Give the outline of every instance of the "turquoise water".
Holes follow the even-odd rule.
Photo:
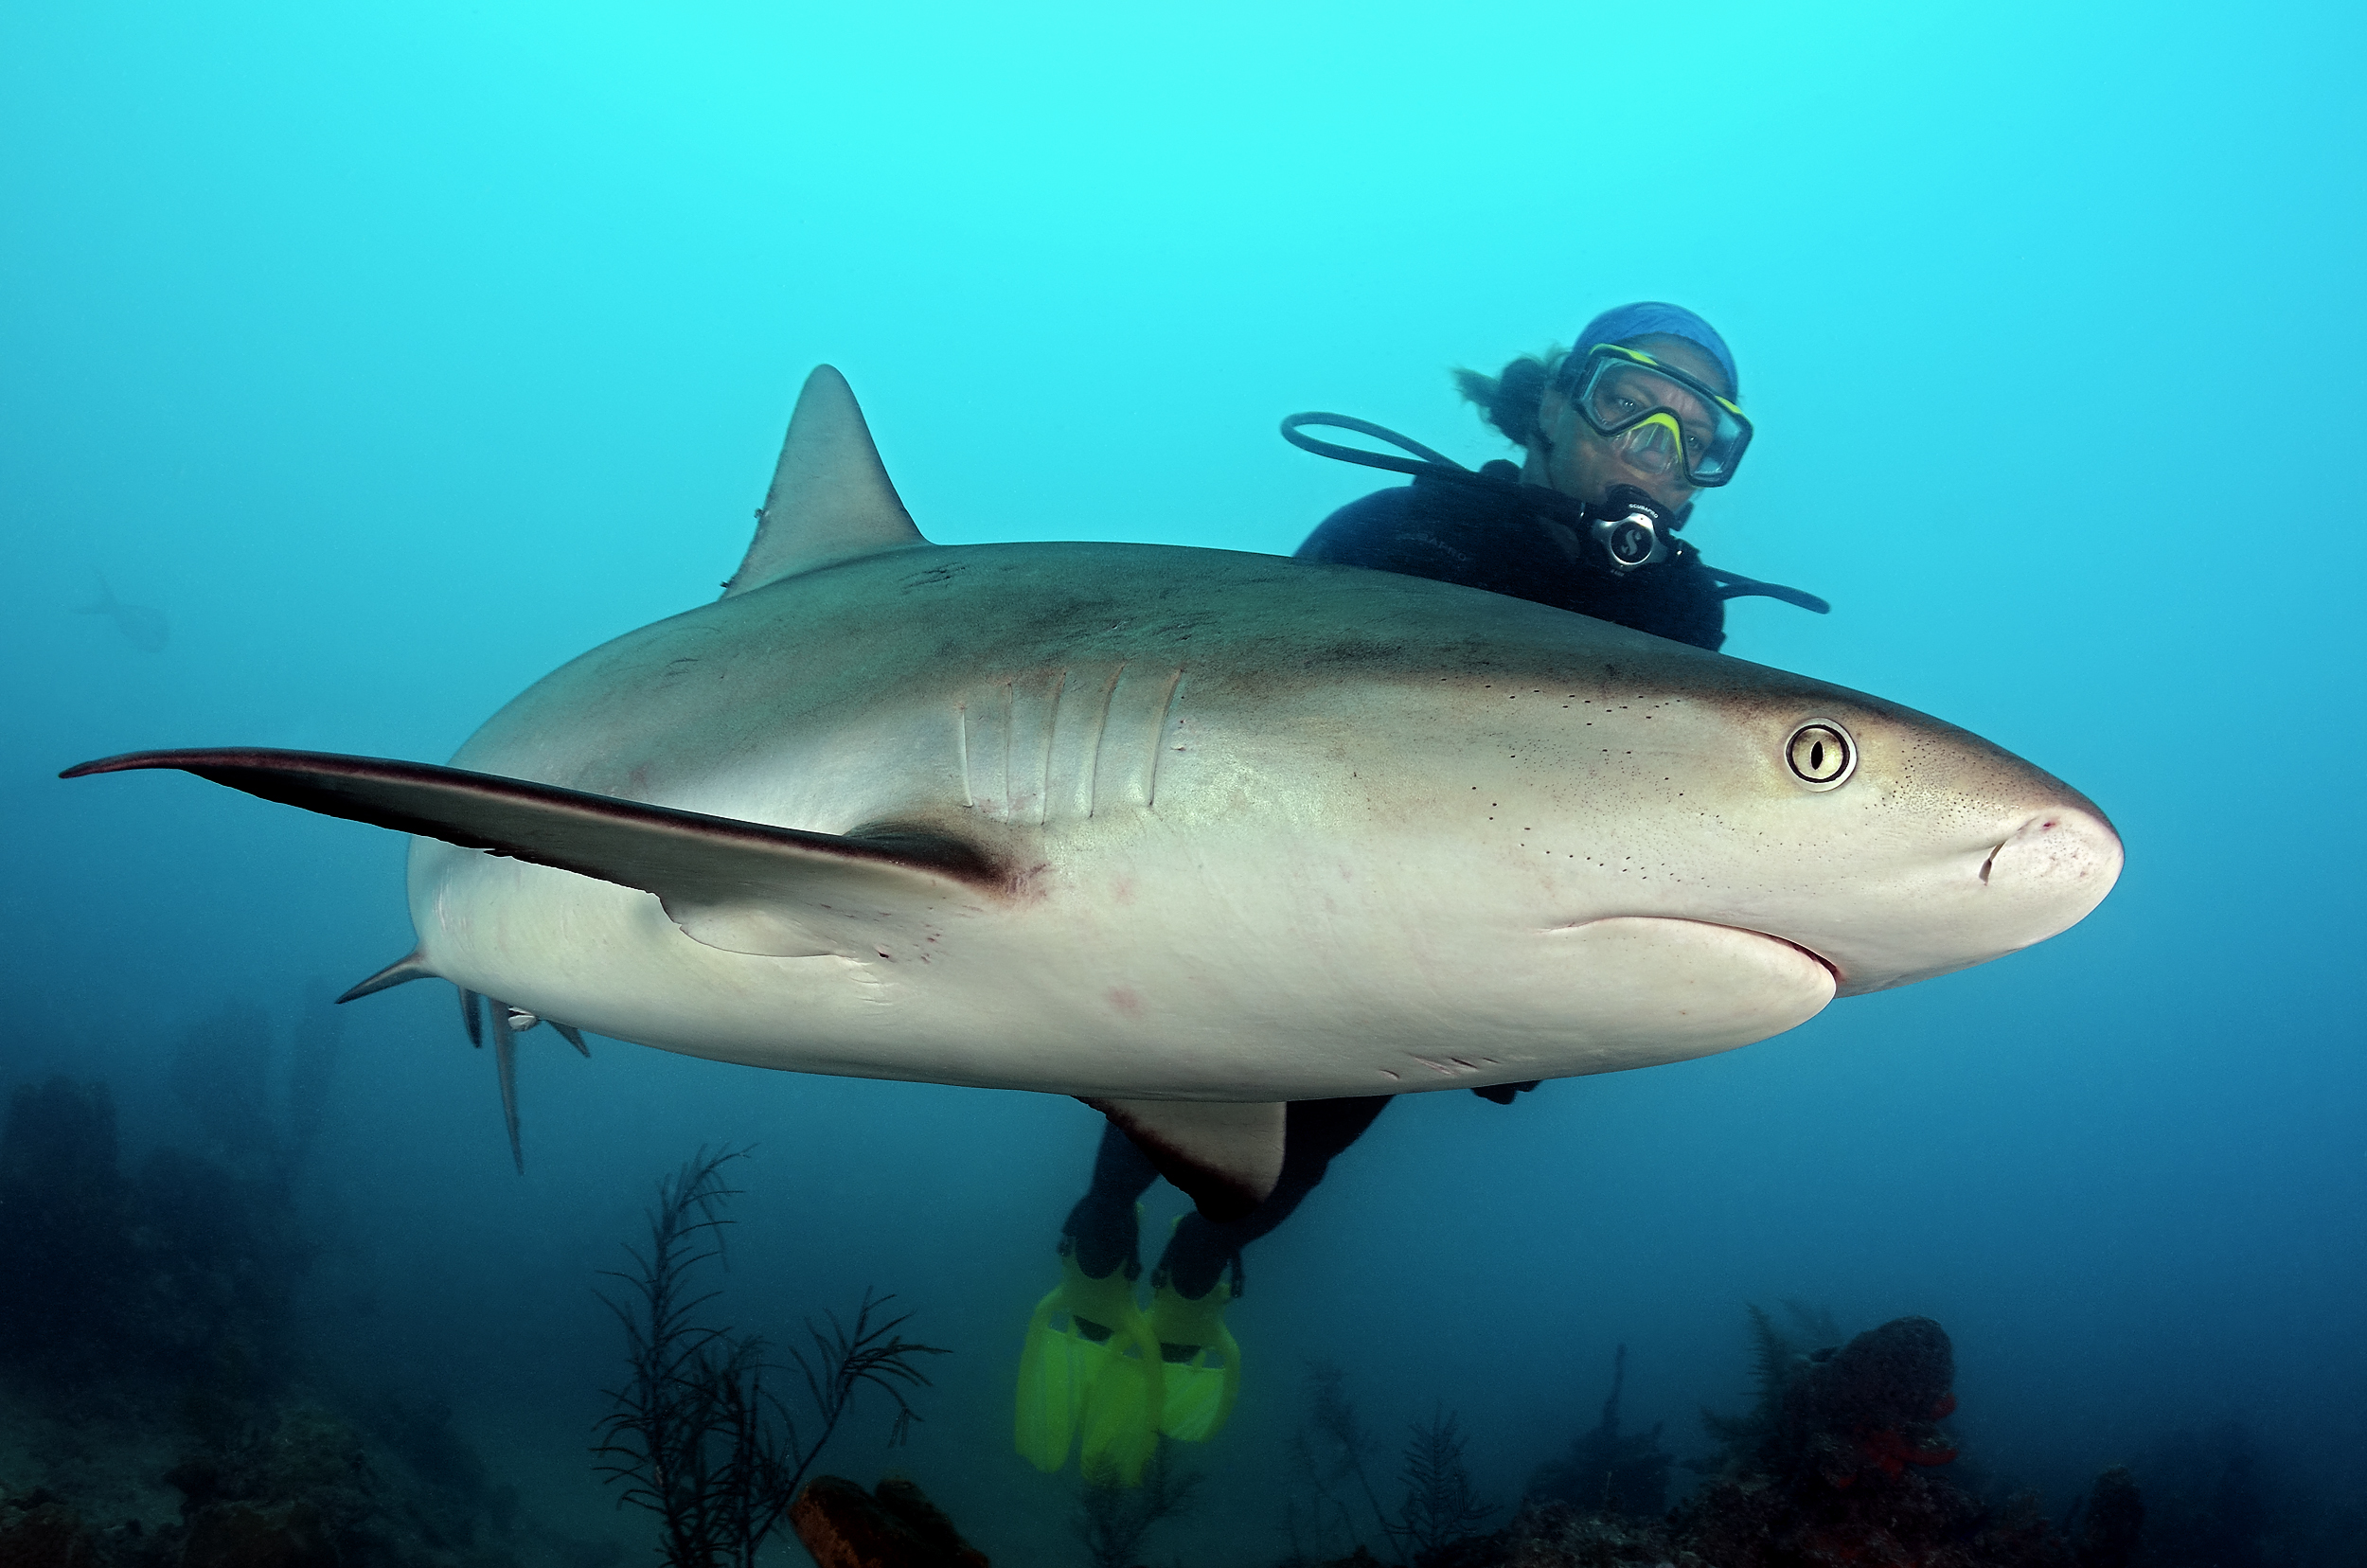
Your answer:
[[[514,691],[585,647],[708,598],[739,557],[797,383],[817,361],[848,373],[912,514],[934,540],[1118,539],[1284,553],[1373,476],[1285,447],[1274,421],[1306,407],[1362,414],[1474,463],[1504,454],[1447,379],[1564,339],[1603,305],[1653,296],[1700,309],[1734,344],[1758,442],[1687,531],[1714,563],[1827,596],[1831,616],[1741,600],[1727,651],[1893,697],[1986,735],[2089,793],[2123,831],[2129,868],[2099,913],[2044,948],[1941,982],[1841,1004],[1793,1033],[1722,1058],[1547,1089],[1505,1110],[1456,1094],[1399,1105],[1250,1262],[1250,1386],[1234,1428],[1193,1458],[1219,1500],[1160,1546],[1196,1563],[1279,1558],[1280,1467],[1303,1357],[1333,1358],[1378,1430],[1456,1406],[1484,1490],[1504,1498],[1594,1414],[1616,1344],[1629,1345],[1628,1412],[1696,1452],[1694,1412],[1748,1387],[1743,1303],[1816,1300],[1852,1328],[1919,1311],[1954,1334],[1967,1451],[2060,1501],[2167,1430],[2241,1417],[2293,1485],[2337,1491],[2365,1453],[2367,1093],[2358,1007],[2361,742],[2352,625],[2362,564],[2359,24],[2337,6],[1510,8],[1222,7],[1123,18],[1102,9],[570,4],[150,8],[104,3],[1,12],[0,708],[6,715],[0,1081],[107,1080],[133,1150],[178,1136],[174,1042],[229,1000],[263,1005],[279,1024],[406,949],[400,840],[166,776],[57,783],[58,767],[125,749],[240,742],[440,760]],[[828,1468],[908,1470],[1001,1561],[1066,1561],[1068,1490],[1008,1452],[1010,1365],[1100,1122],[1065,1099],[757,1074],[599,1041],[587,1063],[542,1033],[525,1042],[525,1176],[511,1172],[489,1064],[462,1042],[448,990],[420,985],[346,1009],[337,1080],[304,1200],[329,1244],[303,1287],[311,1354],[456,1409],[458,1425],[545,1519],[632,1541],[582,1453],[617,1337],[590,1293],[658,1178],[702,1142],[754,1142],[730,1297],[744,1325],[780,1331],[876,1284],[947,1347],[908,1449],[867,1419]],[[165,647],[83,605],[111,590],[168,618]]]

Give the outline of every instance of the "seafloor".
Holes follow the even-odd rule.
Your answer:
[[[229,1108],[203,1155],[163,1147],[127,1170],[107,1088],[61,1078],[14,1090],[0,1147],[0,1568],[583,1568],[632,1561],[698,1564],[796,1560],[798,1541],[824,1568],[948,1568],[994,1560],[995,1542],[939,1513],[909,1481],[860,1485],[827,1474],[832,1401],[925,1399],[924,1346],[901,1339],[896,1319],[860,1316],[811,1350],[812,1384],[770,1363],[756,1345],[668,1312],[695,1296],[703,1228],[725,1196],[710,1156],[669,1180],[642,1244],[615,1412],[580,1462],[607,1470],[623,1509],[604,1533],[558,1525],[531,1506],[532,1486],[470,1443],[448,1408],[334,1378],[308,1355],[296,1304],[317,1248],[294,1200],[309,1147],[300,1078],[278,1121]],[[1747,1410],[1702,1417],[1706,1451],[1682,1464],[1658,1427],[1631,1426],[1623,1416],[1624,1350],[1593,1422],[1500,1506],[1465,1464],[1467,1434],[1443,1408],[1397,1452],[1372,1438],[1334,1367],[1308,1369],[1289,1470],[1237,1539],[1194,1477],[1187,1447],[1166,1444],[1136,1486],[1076,1483],[1068,1560],[1109,1568],[1152,1563],[1510,1568],[1661,1563],[1676,1568],[2326,1568],[2367,1563],[2367,1521],[2280,1480],[2242,1426],[2165,1434],[2149,1456],[2104,1471],[2065,1509],[1990,1486],[1953,1433],[1955,1356],[1941,1324],[1909,1316],[1848,1336],[1823,1314],[1795,1306],[1748,1319],[1757,1394]],[[820,1401],[800,1440],[778,1418],[783,1388]]]

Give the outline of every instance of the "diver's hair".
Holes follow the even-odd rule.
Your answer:
[[[1459,366],[1451,374],[1460,395],[1480,408],[1483,418],[1517,446],[1527,447],[1540,434],[1538,422],[1539,401],[1550,379],[1566,354],[1557,346],[1540,354],[1524,354],[1512,361],[1495,377]]]

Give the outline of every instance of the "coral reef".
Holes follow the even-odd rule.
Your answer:
[[[1290,1476],[1294,1484],[1286,1505],[1284,1528],[1292,1545],[1283,1568],[1308,1568],[1325,1562],[1378,1563],[1360,1523],[1368,1515],[1379,1541],[1427,1568],[1457,1568],[1472,1540],[1468,1533],[1501,1509],[1480,1501],[1464,1457],[1465,1437],[1457,1417],[1439,1405],[1429,1419],[1414,1422],[1399,1463],[1400,1502],[1394,1511],[1384,1508],[1370,1474],[1380,1449],[1344,1391],[1344,1372],[1333,1363],[1310,1362],[1306,1376],[1307,1415],[1290,1440]]]
[[[790,1523],[819,1568],[989,1568],[988,1559],[964,1540],[949,1519],[910,1480],[893,1475],[882,1480],[873,1493],[866,1494],[856,1482],[823,1474],[809,1482],[790,1512]]]
[[[2254,1436],[2246,1426],[2233,1421],[2168,1434],[2136,1461],[2132,1485],[2143,1485],[2148,1504],[2145,1521],[2146,1568],[2260,1568],[2268,1559],[2270,1513],[2266,1494],[2268,1483]]]
[[[1137,1485],[1128,1486],[1112,1471],[1083,1477],[1071,1526],[1094,1568],[1127,1568],[1136,1561],[1141,1543],[1159,1523],[1189,1514],[1196,1505],[1201,1476],[1175,1470],[1173,1442],[1161,1437]]]
[[[1569,1457],[1539,1468],[1537,1486],[1511,1524],[1492,1534],[1443,1541],[1391,1534],[1413,1568],[1816,1568],[1851,1563],[1876,1568],[2146,1568],[2155,1560],[2137,1550],[2146,1508],[2127,1470],[2106,1470],[2070,1530],[2057,1530],[2030,1496],[1992,1505],[1946,1476],[1957,1448],[1941,1424],[1954,1410],[1952,1346],[1939,1324],[1919,1316],[1895,1320],[1837,1345],[1804,1349],[1766,1311],[1751,1310],[1758,1385],[1753,1406],[1741,1416],[1704,1416],[1722,1451],[1700,1489],[1671,1512],[1659,1513],[1670,1464],[1652,1434],[1623,1434],[1618,1418],[1625,1354],[1615,1363],[1611,1392],[1594,1427],[1575,1440]],[[1797,1307],[1789,1310],[1794,1327],[1821,1337],[1830,1320]]]
[[[1465,1439],[1456,1417],[1439,1407],[1429,1421],[1415,1422],[1405,1452],[1400,1476],[1405,1495],[1396,1517],[1387,1527],[1392,1541],[1410,1550],[1415,1562],[1434,1558],[1450,1545],[1468,1537],[1476,1527],[1500,1511],[1498,1506],[1479,1502],[1464,1455]]]
[[[630,1286],[630,1306],[603,1297],[627,1331],[629,1379],[609,1396],[614,1409],[601,1424],[600,1472],[624,1488],[621,1499],[660,1517],[666,1562],[676,1568],[752,1567],[761,1547],[788,1513],[804,1478],[863,1390],[876,1390],[895,1403],[897,1439],[917,1417],[904,1390],[928,1384],[917,1358],[946,1352],[896,1334],[907,1316],[873,1321],[888,1298],[864,1296],[849,1327],[831,1316],[827,1330],[808,1323],[812,1353],[790,1349],[812,1420],[810,1439],[767,1379],[784,1369],[765,1360],[765,1342],[699,1321],[698,1314],[717,1292],[693,1294],[693,1277],[703,1264],[723,1260],[723,1206],[737,1191],[724,1185],[721,1169],[745,1152],[727,1149],[711,1155],[703,1150],[659,1185],[657,1205],[650,1211],[648,1251],[628,1248],[636,1269],[610,1274]]]
[[[334,1024],[309,1022],[291,1059],[281,1114],[274,1114],[270,1022],[256,1009],[233,1006],[183,1034],[167,1076],[187,1120],[181,1129],[194,1148],[159,1147],[125,1178],[112,1096],[104,1086],[57,1078],[14,1089],[0,1139],[0,1253],[16,1288],[0,1294],[0,1355],[20,1377],[56,1388],[98,1376],[177,1376],[193,1366],[212,1368],[236,1382],[272,1376],[288,1363],[294,1295],[313,1256],[298,1226],[292,1193],[319,1131],[335,1059]]]
[[[1928,1568],[2072,1568],[2078,1557],[2028,1498],[1995,1508],[1939,1472],[1957,1458],[1957,1446],[1940,1425],[1955,1410],[1953,1349],[1943,1328],[1928,1317],[1895,1319],[1834,1346],[1798,1353],[1763,1312],[1753,1310],[1753,1332],[1760,1377],[1757,1401],[1749,1415],[1709,1422],[1726,1445],[1723,1468],[1667,1520],[1665,1550],[1651,1560],[1699,1561],[1736,1568],[1835,1562],[1915,1563]],[[1582,1536],[1588,1523],[1531,1521],[1531,1536]],[[1623,1561],[1607,1541],[1590,1542],[1597,1560]],[[1557,1560],[1531,1545],[1527,1559],[1539,1564]],[[1569,1561],[1585,1560],[1575,1543],[1560,1547]]]
[[[80,1085],[62,1078],[14,1090],[0,1140],[0,1259],[5,1259],[12,1287],[0,1294],[0,1357],[62,1380],[83,1368],[113,1337],[122,1288],[135,1276],[131,1191],[121,1176],[114,1102],[103,1085]]]
[[[97,1543],[80,1517],[59,1498],[44,1489],[17,1496],[0,1496],[0,1564],[9,1568],[93,1568],[98,1559]]]
[[[183,1117],[167,1148],[126,1155],[108,1088],[61,1078],[10,1090],[0,1131],[0,1568],[511,1568],[525,1562],[614,1568],[621,1546],[569,1539],[536,1523],[433,1396],[328,1392],[309,1356],[302,1294],[322,1221],[295,1202],[321,1139],[336,1052],[333,1027],[314,1018],[278,1053],[261,1013],[234,1007],[188,1032],[168,1076]],[[1702,1414],[1715,1448],[1692,1494],[1669,1509],[1673,1462],[1661,1428],[1625,1422],[1627,1347],[1614,1356],[1608,1394],[1562,1453],[1538,1467],[1515,1516],[1499,1529],[1466,1464],[1464,1429],[1443,1405],[1414,1426],[1395,1468],[1352,1402],[1340,1366],[1309,1365],[1302,1419],[1290,1446],[1289,1568],[2257,1568],[2367,1562],[2367,1520],[2337,1455],[2264,1450],[2235,1422],[2178,1432],[2101,1476],[2059,1522],[1957,1460],[1953,1346],[1937,1322],[1910,1316],[1846,1337],[1827,1314],[1789,1302],[1777,1313],[1750,1309],[1755,1395],[1739,1414]],[[884,1396],[900,1435],[933,1347],[904,1340],[886,1301],[865,1294],[850,1320],[825,1319],[785,1351],[718,1324],[703,1271],[722,1259],[731,1151],[695,1156],[665,1182],[618,1303],[631,1359],[596,1451],[604,1470],[659,1523],[658,1551],[677,1568],[751,1568],[788,1525],[823,1568],[984,1568],[987,1560],[911,1483],[892,1476],[872,1491],[811,1470],[863,1391]],[[1082,1487],[1070,1523],[1084,1559],[1102,1568],[1137,1568],[1159,1526],[1194,1509],[1199,1485],[1163,1443],[1142,1488]],[[1254,1527],[1230,1516],[1220,1523],[1238,1552]],[[2309,1461],[2323,1471],[2318,1496],[2297,1478]]]
[[[1595,1425],[1574,1438],[1567,1455],[1540,1466],[1532,1477],[1526,1493],[1532,1501],[1561,1501],[1583,1512],[1644,1519],[1655,1518],[1664,1510],[1673,1457],[1661,1444],[1662,1427],[1657,1423],[1646,1433],[1623,1433],[1620,1415],[1628,1348],[1622,1344],[1615,1353],[1611,1384]]]
[[[1756,1441],[1753,1452],[1735,1453],[1758,1470],[1791,1486],[1810,1471],[1838,1491],[1879,1476],[1896,1482],[1913,1467],[1929,1468],[1952,1463],[1958,1452],[1937,1425],[1955,1410],[1953,1349],[1942,1327],[1929,1318],[1909,1316],[1860,1334],[1837,1349],[1819,1349],[1786,1368],[1751,1419],[1731,1427],[1730,1444]]]
[[[170,1147],[153,1151],[132,1181],[122,1174],[112,1097],[105,1087],[57,1079],[14,1091],[0,1141],[0,1256],[15,1287],[0,1295],[0,1361],[21,1387],[55,1394],[98,1381],[190,1379],[209,1395],[248,1389],[287,1363],[294,1294],[311,1258],[284,1187]]]
[[[334,1027],[315,1018],[300,1032],[281,1093],[275,1094],[269,1023],[258,1011],[230,1008],[186,1034],[168,1076],[185,1120],[173,1130],[188,1146],[154,1149],[127,1179],[110,1091],[60,1078],[13,1089],[0,1136],[0,1563],[9,1568],[496,1568],[511,1560],[517,1498],[491,1481],[440,1407],[386,1401],[373,1416],[341,1416],[308,1381],[295,1302],[313,1251],[294,1204],[297,1181],[322,1124],[334,1050]]]
[[[182,1457],[162,1469],[156,1446],[130,1445],[110,1457],[143,1470],[155,1466],[181,1502],[162,1518],[104,1512],[105,1488],[85,1485],[71,1495],[47,1488],[0,1497],[0,1563],[14,1568],[504,1568],[514,1561],[514,1497],[489,1488],[471,1495],[436,1486],[374,1434],[316,1405],[282,1408],[223,1443],[183,1434],[172,1447]],[[160,1412],[149,1423],[170,1425]]]
[[[252,1428],[236,1444],[205,1450],[177,1465],[166,1478],[184,1493],[185,1544],[179,1561],[188,1568],[255,1564],[305,1568],[354,1563],[495,1565],[509,1561],[514,1495],[504,1497],[485,1483],[481,1465],[464,1449],[472,1485],[428,1473],[378,1435],[325,1409],[300,1407],[279,1413],[270,1425]],[[448,1431],[440,1441],[457,1446]]]
[[[1390,1523],[1370,1478],[1370,1466],[1380,1451],[1344,1390],[1344,1369],[1330,1362],[1309,1361],[1303,1381],[1307,1413],[1289,1439],[1289,1476],[1293,1485],[1286,1503],[1284,1528],[1291,1543],[1289,1568],[1326,1560],[1342,1554],[1364,1549],[1356,1504],[1359,1500],[1385,1539]]]
[[[2074,1554],[2082,1568],[2127,1568],[2134,1561],[2145,1531],[2145,1508],[2137,1482],[2128,1468],[2115,1466],[2100,1474],[2088,1497],[2083,1499],[2068,1527],[2074,1542]]]

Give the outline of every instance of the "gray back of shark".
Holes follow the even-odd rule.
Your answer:
[[[2122,849],[2104,816],[2073,790],[1977,737],[1887,702],[1536,604],[1414,578],[1215,550],[1082,543],[930,546],[898,502],[844,380],[823,366],[801,396],[756,539],[721,600],[619,638],[561,668],[492,717],[446,768],[276,753],[146,754],[87,767],[181,766],[267,796],[418,832],[408,879],[418,951],[358,990],[434,973],[536,1018],[703,1057],[774,1068],[1076,1094],[1108,1112],[1213,1212],[1236,1211],[1272,1185],[1287,1100],[1481,1086],[1671,1062],[1768,1038],[1848,995],[1944,974],[2042,940],[2080,919],[2113,885]]]

